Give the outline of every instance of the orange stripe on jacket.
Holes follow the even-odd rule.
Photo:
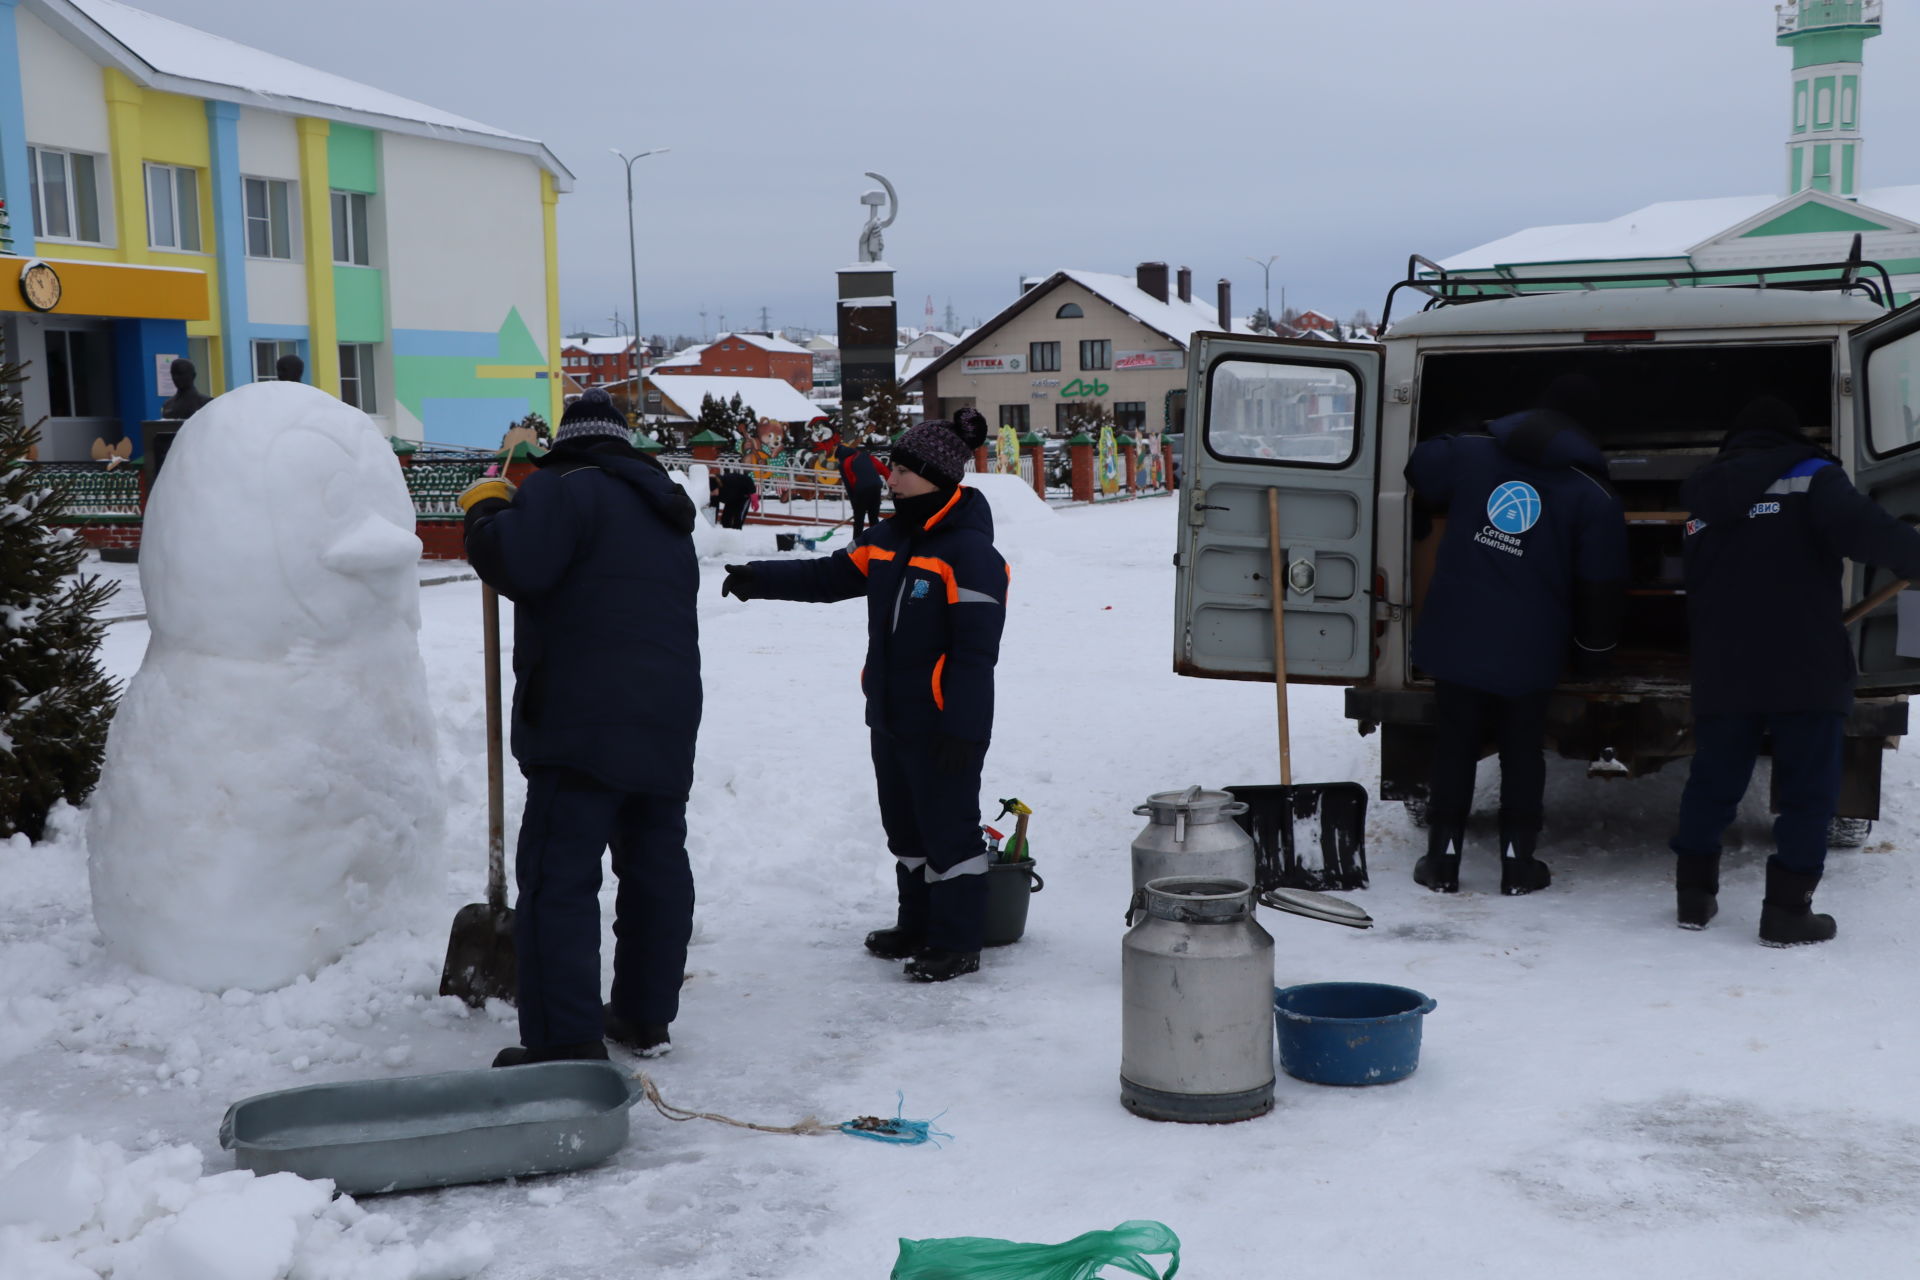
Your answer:
[[[947,655],[942,654],[937,660],[933,670],[931,683],[932,695],[938,709],[944,711],[944,700],[942,678]]]
[[[861,545],[853,548],[848,552],[849,559],[863,575],[870,575],[870,560],[890,561],[897,558],[894,551],[870,545]]]
[[[955,573],[951,565],[939,558],[915,556],[909,559],[909,567],[925,569],[938,575],[945,581],[947,603],[956,604],[959,600],[959,590]]]
[[[957,487],[952,497],[933,515],[926,520],[923,529],[930,530],[936,526],[953,508],[960,499],[964,489]]]

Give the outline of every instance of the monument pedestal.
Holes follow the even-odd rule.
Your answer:
[[[841,353],[842,405],[850,405],[877,388],[890,387],[896,382],[897,312],[892,269],[884,263],[865,263],[838,271],[837,337]]]

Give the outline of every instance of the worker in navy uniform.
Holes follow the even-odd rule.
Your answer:
[[[844,488],[851,502],[853,534],[857,537],[867,528],[878,523],[884,485],[891,473],[886,464],[875,458],[864,441],[859,446],[842,444],[834,450]]]
[[[461,496],[467,555],[478,577],[515,603],[511,748],[528,784],[516,851],[514,924],[521,1045],[500,1051],[494,1066],[607,1056],[603,1036],[651,1058],[670,1049],[669,1025],[676,1017],[695,905],[685,817],[702,706],[697,611],[698,566],[691,535],[697,518],[693,502],[658,462],[629,444],[630,427],[605,392],[596,387],[565,409],[554,446],[518,491],[501,478],[482,479]],[[602,856],[610,847],[617,884],[612,998],[602,1006],[598,896]]]
[[[1691,516],[1685,528],[1684,550],[1691,641],[1695,751],[1671,848],[1676,852],[1677,923],[1698,930],[1716,915],[1722,837],[1747,789],[1763,739],[1770,741],[1779,811],[1773,830],[1775,851],[1768,860],[1758,939],[1765,945],[1788,946],[1828,941],[1838,932],[1832,916],[1811,912],[1812,897],[1821,879],[1842,773],[1845,718],[1851,709],[1856,672],[1842,613],[1841,578],[1848,558],[1886,568],[1899,577],[1920,579],[1920,534],[1856,491],[1835,457],[1807,439],[1791,406],[1767,395],[1742,408],[1716,457],[1689,477],[1682,494]]]
[[[882,823],[894,858],[898,899],[896,924],[867,935],[866,948],[884,959],[907,959],[906,977],[919,982],[944,981],[979,969],[989,864],[980,826],[979,791],[994,715],[994,673],[1004,621],[1009,568],[993,546],[992,510],[981,491],[960,486],[969,454],[985,441],[978,416],[970,427],[933,419],[907,430],[891,450],[894,514],[830,557],[728,565],[722,591],[740,598],[827,602],[866,597],[869,643],[861,679]]]
[[[1501,893],[1520,896],[1549,886],[1551,869],[1535,856],[1543,823],[1544,739],[1548,700],[1571,656],[1581,676],[1602,670],[1615,645],[1628,562],[1623,506],[1605,481],[1605,456],[1581,426],[1597,392],[1590,381],[1573,375],[1553,382],[1537,406],[1489,423],[1487,434],[1440,436],[1417,445],[1404,473],[1425,512],[1447,517],[1433,578],[1419,613],[1412,661],[1435,682],[1436,725],[1430,787],[1428,851],[1415,865],[1414,879],[1436,892],[1458,892],[1461,853],[1481,746],[1491,736],[1501,764],[1500,831]]]

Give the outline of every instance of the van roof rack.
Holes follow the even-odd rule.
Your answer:
[[[1452,272],[1418,253],[1409,256],[1406,278],[1390,287],[1380,324],[1383,330],[1390,321],[1395,297],[1401,289],[1411,289],[1428,296],[1423,309],[1578,289],[1591,290],[1628,284],[1825,291],[1863,294],[1879,305],[1891,307],[1895,296],[1888,271],[1879,263],[1862,260],[1862,235],[1854,234],[1846,261],[1769,267],[1754,266],[1662,272],[1552,276],[1514,276],[1505,267]]]

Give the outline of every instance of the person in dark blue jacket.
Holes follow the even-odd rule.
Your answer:
[[[722,590],[739,598],[829,602],[866,597],[869,643],[862,678],[882,822],[896,863],[897,924],[867,935],[866,948],[885,959],[909,959],[905,974],[915,981],[944,981],[979,969],[989,865],[980,827],[979,786],[994,719],[994,673],[1004,621],[1009,569],[994,547],[991,509],[981,491],[960,486],[969,453],[984,441],[984,432],[933,419],[908,430],[892,449],[894,515],[867,531],[849,548],[824,558],[729,565]]]
[[[1776,852],[1767,860],[1759,939],[1766,945],[1789,946],[1830,940],[1838,931],[1831,916],[1810,911],[1813,894],[1823,874],[1827,836],[1842,777],[1845,720],[1852,704],[1856,670],[1842,614],[1841,580],[1847,558],[1888,568],[1900,577],[1920,579],[1920,535],[1857,491],[1834,456],[1807,440],[1790,405],[1765,395],[1742,408],[1716,457],[1689,477],[1682,494],[1690,513],[1684,543],[1692,664],[1695,750],[1675,835],[1677,923],[1699,930],[1716,914],[1722,837],[1747,789],[1763,737],[1769,739],[1780,811],[1773,829]]]
[[[856,538],[868,527],[878,523],[884,485],[891,473],[886,465],[875,458],[863,441],[859,446],[841,444],[835,451],[843,485],[851,503],[853,532]]]
[[[1461,851],[1481,744],[1491,732],[1501,764],[1500,836],[1503,895],[1522,895],[1550,885],[1550,869],[1535,856],[1543,821],[1544,737],[1548,700],[1571,654],[1584,675],[1602,667],[1616,643],[1622,591],[1628,571],[1623,506],[1605,482],[1605,457],[1573,417],[1591,403],[1592,383],[1569,377],[1553,384],[1541,406],[1489,423],[1489,434],[1438,437],[1417,445],[1404,472],[1418,500],[1428,511],[1447,517],[1434,575],[1418,617],[1413,662],[1434,680],[1437,721],[1430,787],[1428,852],[1417,861],[1413,878],[1437,892],[1458,892]]]
[[[694,887],[686,849],[686,812],[702,705],[696,601],[699,574],[691,537],[697,509],[659,463],[630,446],[628,426],[605,392],[594,389],[566,410],[552,450],[516,494],[501,480],[482,481],[464,494],[467,555],[479,578],[515,603],[511,747],[528,785],[516,852],[515,938],[521,1047],[502,1050],[495,1066],[571,1058],[606,1058],[603,1035],[651,1057],[669,1049],[692,924]],[[602,854],[610,845],[616,878],[614,975],[610,1003],[601,1005],[598,899]]]

